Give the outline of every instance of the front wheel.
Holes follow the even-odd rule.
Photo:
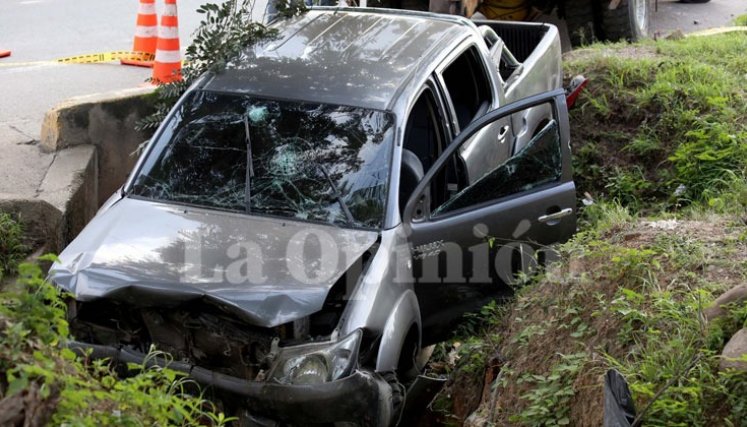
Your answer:
[[[634,42],[648,37],[653,16],[653,5],[651,0],[623,0],[616,9],[610,10],[605,7],[602,11],[602,16],[601,29],[606,40],[615,41],[625,40]]]

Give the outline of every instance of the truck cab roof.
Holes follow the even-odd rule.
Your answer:
[[[467,20],[459,17],[414,12],[392,11],[376,9],[315,8],[302,16],[275,21],[271,26],[279,31],[276,38],[249,48],[206,83],[204,90],[250,94],[263,97],[354,106],[382,110],[390,109],[400,93],[424,67],[431,71],[447,46],[458,44],[467,29],[474,26]]]

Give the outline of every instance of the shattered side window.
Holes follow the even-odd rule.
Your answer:
[[[434,217],[450,212],[531,190],[542,185],[560,180],[562,172],[562,155],[558,123],[554,120],[550,120],[521,150],[496,168],[454,195],[433,212]]]
[[[204,91],[195,93],[181,106],[148,158],[130,190],[130,194],[149,198],[228,210],[368,228],[380,228],[383,222],[395,121],[387,113],[359,108],[333,105],[278,101]]]

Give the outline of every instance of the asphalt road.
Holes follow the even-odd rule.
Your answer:
[[[686,33],[699,31],[732,24],[735,17],[747,13],[747,0],[712,0],[708,3],[698,4],[689,4],[681,3],[677,0],[659,0],[658,7],[653,24],[654,31],[660,35],[665,35],[678,29]]]
[[[151,69],[121,66],[117,64],[73,64],[33,63],[83,54],[113,51],[130,51],[132,46],[139,0],[0,0],[0,50],[12,50],[12,56],[0,59],[0,125],[9,125],[30,139],[37,139],[44,113],[58,103],[71,97],[143,85],[150,76]],[[209,0],[178,0],[180,41],[182,49],[187,46],[202,17],[195,9]],[[159,17],[164,1],[156,0]]]

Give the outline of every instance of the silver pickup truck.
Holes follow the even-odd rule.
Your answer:
[[[548,259],[547,245],[567,239],[575,230],[575,187],[572,179],[566,97],[562,88],[558,31],[552,25],[484,22],[434,14],[380,10],[319,8],[300,17],[274,22],[278,37],[247,49],[220,72],[205,75],[187,91],[155,134],[127,182],[62,253],[49,274],[56,285],[70,293],[71,348],[95,358],[111,358],[113,362],[156,363],[186,372],[241,418],[241,425],[396,425],[428,379],[420,375],[432,344],[449,336],[464,314],[498,298],[510,297],[513,274]],[[153,345],[171,357],[145,357]]]

